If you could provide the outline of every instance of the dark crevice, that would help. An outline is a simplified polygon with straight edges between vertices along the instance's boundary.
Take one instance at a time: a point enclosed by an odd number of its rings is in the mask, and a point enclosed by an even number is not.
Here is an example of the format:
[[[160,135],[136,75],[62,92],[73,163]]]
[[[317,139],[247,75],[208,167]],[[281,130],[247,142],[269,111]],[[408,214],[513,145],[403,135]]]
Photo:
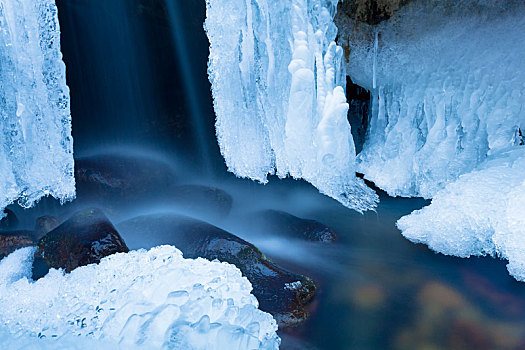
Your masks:
[[[356,154],[359,154],[362,150],[368,125],[370,106],[370,92],[362,87],[354,83],[348,75],[347,78],[347,82],[346,95],[349,106],[348,119],[352,129],[352,134],[356,149]]]
[[[519,128],[518,131],[519,141],[519,145],[521,146],[525,145],[525,142],[521,128]]]

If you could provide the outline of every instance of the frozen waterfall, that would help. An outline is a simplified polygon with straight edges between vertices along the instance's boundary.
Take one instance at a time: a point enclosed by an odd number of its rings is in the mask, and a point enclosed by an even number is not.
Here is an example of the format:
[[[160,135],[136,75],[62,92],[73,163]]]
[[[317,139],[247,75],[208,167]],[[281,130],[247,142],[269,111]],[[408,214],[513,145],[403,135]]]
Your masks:
[[[207,17],[205,25],[210,42],[209,76],[211,81],[217,118],[216,127],[219,144],[229,170],[240,176],[266,183],[268,174],[307,180],[325,194],[356,210],[361,211],[373,208],[377,201],[377,195],[355,176],[355,148],[347,118],[348,106],[345,95],[345,75],[342,48],[334,43],[338,28],[332,23],[338,1],[304,0],[278,1],[207,0]]]
[[[75,184],[73,174],[73,155],[69,98],[69,92],[65,79],[65,67],[60,49],[60,33],[56,6],[53,0],[0,0],[0,145],[0,214],[5,206],[17,200],[23,207],[28,207],[44,196],[51,195],[64,201],[72,199],[75,195]]]

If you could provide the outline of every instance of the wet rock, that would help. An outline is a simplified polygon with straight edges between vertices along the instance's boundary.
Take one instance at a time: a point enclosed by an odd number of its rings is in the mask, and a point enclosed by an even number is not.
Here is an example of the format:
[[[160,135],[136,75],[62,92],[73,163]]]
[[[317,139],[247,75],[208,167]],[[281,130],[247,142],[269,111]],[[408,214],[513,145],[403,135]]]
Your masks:
[[[75,175],[78,199],[127,200],[142,199],[161,195],[177,181],[174,169],[169,164],[144,157],[106,154],[75,159]]]
[[[310,278],[287,271],[274,263],[263,255],[254,245],[228,232],[207,223],[187,217],[173,214],[158,214],[137,217],[117,225],[131,248],[148,248],[162,244],[172,244],[182,251],[186,258],[193,258],[202,257],[210,260],[217,259],[224,262],[235,264],[250,281],[253,286],[253,294],[257,297],[261,309],[270,313],[274,316],[281,327],[294,325],[303,321],[307,318],[308,314],[304,307],[312,298],[315,292],[315,286]]]
[[[4,211],[5,216],[0,220],[0,231],[3,231],[12,230],[16,229],[19,223],[18,219],[14,212],[9,209],[5,208]]]
[[[232,197],[223,190],[217,188],[198,185],[182,185],[174,187],[173,192],[173,201],[178,207],[186,211],[210,214],[213,216],[223,217],[228,215],[231,210],[233,201]]]
[[[37,240],[41,238],[53,230],[60,225],[60,224],[59,220],[55,217],[51,216],[44,216],[37,218],[34,231],[34,236]]]
[[[54,268],[62,268],[69,272],[77,267],[99,262],[103,257],[111,255],[118,252],[128,252],[129,250],[118,232],[104,214],[99,209],[87,209],[79,212],[38,241],[38,250],[41,255],[48,266]]]
[[[33,231],[14,231],[10,232],[0,232],[0,259],[2,259],[16,250],[25,247],[36,246],[36,242],[33,235]]]
[[[333,230],[325,225],[317,221],[301,218],[282,211],[272,210],[263,210],[250,215],[248,218],[253,225],[268,233],[291,238],[306,239],[312,241],[327,242],[331,242],[335,240],[337,236]]]

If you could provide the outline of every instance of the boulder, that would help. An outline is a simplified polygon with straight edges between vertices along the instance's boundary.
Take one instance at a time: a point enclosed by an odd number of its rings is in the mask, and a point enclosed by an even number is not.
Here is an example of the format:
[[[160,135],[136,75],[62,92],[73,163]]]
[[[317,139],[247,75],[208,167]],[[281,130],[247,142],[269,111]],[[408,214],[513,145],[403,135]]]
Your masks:
[[[56,217],[52,216],[44,216],[37,218],[34,231],[34,236],[37,240],[41,238],[51,231],[53,230],[60,225],[59,221]]]
[[[48,266],[54,268],[63,268],[66,272],[70,272],[77,267],[99,262],[104,257],[120,252],[128,252],[129,250],[120,235],[101,210],[95,209],[87,209],[77,213],[65,222],[47,234],[38,241],[38,251]]]
[[[178,207],[185,211],[196,212],[205,215],[210,215],[214,217],[224,217],[228,215],[231,210],[233,201],[232,197],[223,190],[213,187],[198,185],[189,185],[174,186],[173,191],[172,200]]]
[[[135,200],[150,196],[162,195],[166,189],[173,185],[176,181],[175,171],[169,164],[162,161],[138,156],[131,156],[111,154],[102,154],[94,156],[75,159],[75,176],[77,188],[77,195],[78,199],[127,200]]]
[[[273,234],[282,237],[301,239],[305,240],[323,242],[331,242],[335,240],[337,236],[333,230],[320,222],[314,220],[304,219],[290,214],[283,211],[273,210],[263,210],[250,214],[248,217],[253,226],[265,231],[269,234]]]
[[[133,218],[118,225],[119,230],[132,249],[139,248],[148,248],[162,244],[172,244],[182,251],[186,258],[196,258],[201,257],[210,260],[218,260],[236,265],[253,285],[253,293],[259,301],[261,310],[271,313],[275,318],[281,327],[294,325],[303,321],[307,318],[308,314],[304,307],[313,298],[315,291],[315,285],[310,278],[288,271],[274,263],[263,254],[252,244],[230,233],[212,225],[192,218],[171,214],[155,214]]]

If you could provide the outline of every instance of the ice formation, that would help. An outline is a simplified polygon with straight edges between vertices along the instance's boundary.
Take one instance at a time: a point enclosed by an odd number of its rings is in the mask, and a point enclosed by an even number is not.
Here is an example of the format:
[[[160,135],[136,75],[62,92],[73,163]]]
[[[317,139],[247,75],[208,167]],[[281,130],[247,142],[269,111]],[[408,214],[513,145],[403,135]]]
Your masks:
[[[342,48],[336,45],[334,41],[337,31],[333,18],[338,0],[289,0],[283,1],[207,0],[207,16],[205,26],[210,42],[209,72],[217,118],[216,127],[219,144],[229,170],[240,176],[266,182],[268,174],[276,174],[280,177],[290,176],[309,181],[323,193],[338,200],[345,205],[360,211],[373,208],[377,200],[376,194],[355,177],[355,148],[347,118],[348,107],[345,94],[345,77]]]
[[[50,195],[65,201],[75,196],[74,182],[69,94],[65,79],[65,68],[60,50],[60,33],[56,6],[53,0],[0,0],[0,205],[0,214],[4,207],[18,199],[20,204],[25,207],[30,206],[43,196]]]
[[[372,113],[363,150],[358,156],[357,170],[391,195],[432,197],[448,183],[454,181],[462,174],[472,171],[490,155],[520,144],[519,128],[525,126],[525,68],[522,57],[525,53],[525,46],[515,44],[521,41],[525,28],[525,7],[522,2],[494,1],[459,2],[446,0],[441,2],[425,1],[411,1],[390,20],[373,27],[363,24],[356,29],[354,19],[338,20],[339,29],[347,40],[349,55],[347,70],[353,81],[372,91]]]
[[[353,31],[354,35],[348,35],[349,58],[347,69],[354,82],[372,91],[372,113],[363,150],[358,156],[358,170],[392,195],[433,197],[430,206],[401,219],[397,224],[404,236],[415,242],[428,244],[432,249],[445,254],[467,257],[473,255],[489,255],[509,260],[508,271],[519,280],[525,280],[525,204],[524,200],[525,170],[525,150],[523,146],[522,131],[525,124],[525,66],[523,59],[525,46],[519,45],[525,32],[525,6],[524,2],[492,1],[460,2],[446,0],[438,3],[430,1],[412,1],[390,19],[373,28],[364,24],[356,30],[352,21],[341,21],[339,29],[345,32]]]
[[[259,303],[251,293],[251,284],[234,265],[215,261],[184,259],[180,251],[171,246],[161,246],[148,251],[142,250],[116,254],[103,259],[100,263],[78,268],[68,274],[52,269],[47,276],[37,281],[30,280],[34,248],[24,248],[16,251],[0,262],[0,304],[2,308],[0,315],[0,334],[9,334],[12,344],[33,343],[42,348],[52,344],[62,347],[70,342],[73,336],[81,336],[78,341],[111,345],[118,344],[124,348],[205,349],[278,349],[280,341],[276,334],[277,326],[272,316],[257,309]],[[38,342],[31,337],[47,338],[47,342]]]
[[[342,49],[333,42],[337,29],[333,22],[337,0],[298,0],[276,1],[208,0],[206,27],[211,45],[209,69],[217,117],[217,136],[229,169],[238,175],[265,182],[268,174],[306,179],[324,193],[357,210],[369,209],[377,198],[353,177],[356,170],[391,195],[433,198],[431,206],[398,221],[405,236],[414,241],[426,243],[437,251],[461,256],[490,255],[509,259],[509,273],[525,281],[525,247],[524,216],[525,163],[523,132],[525,125],[525,45],[519,45],[525,32],[525,2],[499,0],[459,1],[449,0],[437,1],[415,0],[407,2],[390,19],[371,26],[343,13],[335,19],[340,32],[339,41],[347,50],[347,61],[343,64]],[[348,109],[344,92],[344,70],[355,83],[371,91],[371,112],[363,150],[357,156],[346,117]]]
[[[518,280],[525,281],[525,147],[492,156],[473,172],[460,176],[456,182],[450,184],[436,194],[429,206],[400,219],[397,224],[405,237],[417,243],[424,243],[434,250],[449,255],[464,257],[475,255],[489,255],[509,260],[508,271]]]

